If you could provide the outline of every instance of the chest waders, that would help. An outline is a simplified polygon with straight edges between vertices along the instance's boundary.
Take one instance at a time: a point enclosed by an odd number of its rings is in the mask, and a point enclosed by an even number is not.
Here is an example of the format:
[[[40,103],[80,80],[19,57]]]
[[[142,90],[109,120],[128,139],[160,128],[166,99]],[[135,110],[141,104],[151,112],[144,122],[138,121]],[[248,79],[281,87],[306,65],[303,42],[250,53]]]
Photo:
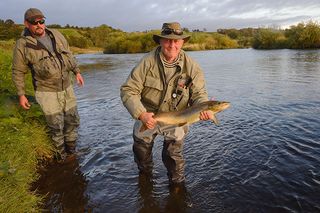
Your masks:
[[[55,67],[60,69],[61,73],[62,91],[53,92],[39,91],[37,90],[37,86],[35,80],[35,73],[33,68],[33,64],[29,63],[28,65],[31,70],[36,99],[41,107],[46,119],[47,125],[49,129],[49,134],[58,153],[58,158],[62,160],[66,158],[68,154],[71,154],[75,152],[75,142],[78,136],[77,130],[80,123],[80,119],[78,114],[76,102],[76,97],[75,97],[72,85],[63,90],[64,86],[62,81],[66,80],[62,74],[65,64],[62,57],[58,52],[56,48],[56,42],[53,36],[50,33],[49,35],[53,45],[54,53],[50,52],[41,42],[37,41],[37,45],[27,42],[25,47],[32,49],[36,51],[44,50],[48,52],[48,56],[39,59],[39,61],[44,60],[50,60]]]
[[[185,162],[183,155],[184,138],[188,131],[188,126],[177,127],[171,126],[164,127],[163,131],[156,128],[153,130],[146,130],[143,135],[139,132],[142,122],[138,120],[135,124],[133,137],[134,141],[133,148],[135,162],[137,163],[140,174],[146,174],[151,175],[153,167],[152,152],[155,137],[159,134],[163,134],[164,138],[162,153],[162,160],[167,170],[167,174],[170,184],[179,183],[184,182],[185,178],[184,174]],[[177,70],[179,74],[173,76],[174,80],[175,87],[171,95],[172,102],[171,103],[171,107],[173,110],[177,110],[177,107],[184,96],[183,89],[187,89],[191,82],[191,80],[183,78],[182,75],[181,70]],[[160,76],[163,83],[163,93],[161,98],[160,105],[162,104],[165,98],[168,89],[163,68],[159,65]],[[158,105],[158,110],[160,107]]]

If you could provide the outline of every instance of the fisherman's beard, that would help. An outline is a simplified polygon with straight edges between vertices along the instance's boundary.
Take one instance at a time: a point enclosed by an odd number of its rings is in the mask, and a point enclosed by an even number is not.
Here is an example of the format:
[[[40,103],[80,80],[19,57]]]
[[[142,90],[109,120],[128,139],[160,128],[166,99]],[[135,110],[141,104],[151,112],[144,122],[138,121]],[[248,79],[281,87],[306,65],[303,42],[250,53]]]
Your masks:
[[[38,37],[40,37],[44,35],[45,31],[45,29],[40,27],[38,27],[34,30],[33,34]]]

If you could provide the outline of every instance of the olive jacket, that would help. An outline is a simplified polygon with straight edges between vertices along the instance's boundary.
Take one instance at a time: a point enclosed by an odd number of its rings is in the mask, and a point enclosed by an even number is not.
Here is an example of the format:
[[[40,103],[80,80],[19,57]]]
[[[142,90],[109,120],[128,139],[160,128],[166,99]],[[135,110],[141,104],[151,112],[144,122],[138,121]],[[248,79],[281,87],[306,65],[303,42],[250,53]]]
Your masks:
[[[69,87],[71,83],[70,78],[70,70],[75,74],[80,71],[76,61],[70,50],[67,42],[63,35],[57,30],[47,28],[46,31],[52,41],[54,52],[48,51],[44,45],[43,45],[33,37],[28,29],[24,30],[21,37],[17,41],[14,49],[12,69],[12,78],[17,90],[18,95],[20,96],[25,94],[25,75],[30,68],[32,76],[34,89],[37,91],[56,92],[62,91]]]
[[[182,50],[181,50],[176,71],[171,79],[165,79],[164,68],[160,56],[161,47],[159,46],[144,56],[138,64],[133,69],[125,82],[120,89],[120,94],[123,104],[134,119],[138,119],[141,113],[146,112],[151,112],[155,113],[186,109],[190,105],[204,102],[208,100],[208,96],[205,85],[204,75],[199,65]]]

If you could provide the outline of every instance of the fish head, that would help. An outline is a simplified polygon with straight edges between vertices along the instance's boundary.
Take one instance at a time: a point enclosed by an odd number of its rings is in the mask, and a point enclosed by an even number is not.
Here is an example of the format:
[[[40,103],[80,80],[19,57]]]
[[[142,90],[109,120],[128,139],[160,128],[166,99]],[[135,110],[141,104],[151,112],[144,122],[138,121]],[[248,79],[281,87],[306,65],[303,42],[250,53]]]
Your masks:
[[[222,111],[228,108],[229,106],[230,108],[230,102],[222,101],[209,101],[208,108],[210,110],[214,112],[215,113],[217,113]]]

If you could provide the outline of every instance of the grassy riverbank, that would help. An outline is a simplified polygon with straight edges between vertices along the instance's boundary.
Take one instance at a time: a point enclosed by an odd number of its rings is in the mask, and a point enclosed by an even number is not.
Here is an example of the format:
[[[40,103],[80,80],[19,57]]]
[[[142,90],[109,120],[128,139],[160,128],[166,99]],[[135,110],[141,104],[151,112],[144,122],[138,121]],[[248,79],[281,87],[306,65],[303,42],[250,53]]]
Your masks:
[[[38,179],[37,168],[41,161],[45,161],[53,156],[53,149],[46,132],[44,117],[38,104],[33,103],[31,109],[27,111],[18,106],[18,99],[15,93],[15,90],[11,80],[11,69],[13,41],[0,42],[0,212],[37,212],[43,198],[30,191],[30,185]],[[33,98],[33,93],[30,76],[29,74],[27,81],[27,92],[31,101]]]
[[[103,49],[101,48],[96,47],[88,48],[82,48],[74,47],[70,47],[71,50],[73,54],[82,54],[97,53],[102,53],[103,51]]]
[[[32,105],[30,110],[25,110],[20,107],[14,86],[13,85],[11,75],[12,51],[14,44],[13,40],[7,41],[0,41],[0,212],[40,212],[40,208],[43,198],[30,190],[30,186],[39,178],[38,169],[54,156],[54,149],[46,132],[46,125],[44,117],[40,107],[36,102],[34,96],[30,72],[26,77],[26,89],[29,101]],[[87,49],[72,47],[72,51],[76,54],[102,52],[102,48],[91,48]]]

